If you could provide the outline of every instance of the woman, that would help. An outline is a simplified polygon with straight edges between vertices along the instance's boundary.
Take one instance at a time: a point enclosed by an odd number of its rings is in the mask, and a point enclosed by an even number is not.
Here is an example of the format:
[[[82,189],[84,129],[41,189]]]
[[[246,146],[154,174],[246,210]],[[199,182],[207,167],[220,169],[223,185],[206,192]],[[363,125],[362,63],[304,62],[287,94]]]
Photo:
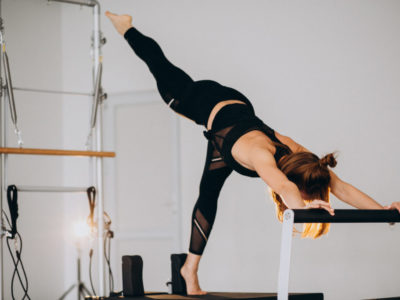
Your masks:
[[[382,209],[383,207],[368,196],[349,184],[342,181],[328,168],[337,165],[333,154],[329,154],[320,159],[290,138],[282,135],[273,130],[256,117],[251,103],[244,95],[234,89],[223,86],[213,81],[193,81],[187,74],[170,63],[165,57],[161,49],[155,41],[145,36],[132,26],[132,18],[127,15],[116,15],[106,11],[107,16],[120,34],[124,36],[134,51],[148,66],[156,80],[158,89],[163,100],[176,112],[207,128],[205,135],[209,141],[206,162],[200,185],[200,194],[193,211],[191,236],[189,254],[180,272],[186,283],[187,295],[206,294],[199,287],[197,272],[201,256],[212,228],[216,213],[218,196],[226,178],[234,170],[246,176],[259,177],[270,187],[277,209],[278,218],[282,218],[283,211],[288,208],[295,209],[323,208],[333,215],[334,212],[329,203],[329,190],[339,199],[357,208],[364,209]],[[328,224],[307,224],[303,232],[303,236],[317,238],[328,231]],[[400,209],[399,202],[385,208]]]

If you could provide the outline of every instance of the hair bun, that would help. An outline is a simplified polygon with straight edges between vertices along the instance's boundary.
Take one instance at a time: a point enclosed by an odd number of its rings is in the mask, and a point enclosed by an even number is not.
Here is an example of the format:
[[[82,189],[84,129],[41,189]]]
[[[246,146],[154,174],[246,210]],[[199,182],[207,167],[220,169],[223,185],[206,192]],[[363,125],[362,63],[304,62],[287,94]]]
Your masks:
[[[319,164],[326,167],[328,166],[332,168],[336,166],[337,164],[337,162],[334,153],[331,153],[326,155],[319,160]]]

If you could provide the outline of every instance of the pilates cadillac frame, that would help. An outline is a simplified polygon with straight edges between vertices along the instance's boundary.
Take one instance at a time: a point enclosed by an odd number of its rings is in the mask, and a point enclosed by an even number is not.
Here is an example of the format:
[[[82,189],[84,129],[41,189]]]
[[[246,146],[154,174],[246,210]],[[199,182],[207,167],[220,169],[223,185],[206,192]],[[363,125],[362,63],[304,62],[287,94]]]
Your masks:
[[[293,233],[293,227],[294,223],[391,223],[400,222],[400,214],[395,210],[367,210],[345,209],[339,209],[335,210],[335,215],[331,216],[327,211],[318,209],[306,210],[289,210],[289,209],[284,212],[282,234],[279,272],[278,279],[278,300],[288,300],[291,248]]]
[[[3,210],[3,203],[5,199],[5,191],[7,188],[7,156],[16,154],[21,155],[33,155],[88,156],[93,158],[93,162],[91,166],[97,192],[98,231],[98,253],[104,253],[104,249],[103,236],[104,232],[103,215],[104,208],[103,175],[103,163],[102,159],[105,157],[114,157],[115,153],[102,151],[103,138],[102,125],[102,102],[107,96],[102,92],[101,81],[102,64],[101,47],[106,41],[101,37],[100,26],[100,3],[96,0],[48,0],[48,2],[60,2],[93,8],[93,92],[89,93],[73,92],[64,92],[49,90],[45,90],[21,88],[13,88],[11,81],[10,69],[8,63],[8,58],[5,49],[3,21],[1,13],[1,0],[0,1],[0,45],[2,51],[0,57],[0,78],[1,118],[0,123],[1,127],[0,134],[1,173],[0,190],[0,210]],[[92,113],[87,146],[88,151],[74,150],[32,149],[22,148],[23,144],[20,131],[17,126],[17,114],[14,101],[13,90],[19,90],[27,92],[31,92],[63,94],[70,95],[89,96],[93,97]],[[87,188],[83,187],[58,187],[36,186],[22,186],[18,185],[18,190],[22,192],[60,192],[64,193],[79,192],[85,193]],[[6,96],[8,96],[8,100],[10,108],[11,117],[18,139],[19,148],[7,148]],[[0,271],[0,298],[4,300],[3,251],[3,238],[6,233],[4,226],[3,214],[0,216],[1,222]],[[98,285],[99,283],[98,291],[100,296],[105,296],[105,267],[103,255],[98,255]]]

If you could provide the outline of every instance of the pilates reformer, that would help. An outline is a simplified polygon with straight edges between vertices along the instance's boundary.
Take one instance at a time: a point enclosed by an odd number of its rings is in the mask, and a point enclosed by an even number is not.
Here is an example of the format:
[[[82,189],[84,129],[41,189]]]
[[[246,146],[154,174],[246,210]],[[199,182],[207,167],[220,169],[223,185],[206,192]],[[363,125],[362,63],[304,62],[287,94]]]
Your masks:
[[[346,209],[339,209],[335,210],[335,215],[331,216],[327,211],[319,209],[313,209],[309,210],[285,210],[282,233],[279,274],[278,277],[278,293],[235,293],[213,292],[200,296],[192,296],[172,294],[174,287],[172,286],[170,293],[144,293],[142,278],[143,263],[139,256],[134,257],[130,266],[131,270],[123,270],[123,277],[128,277],[124,283],[124,293],[130,296],[122,297],[87,297],[86,300],[102,299],[106,300],[129,299],[135,300],[156,299],[186,300],[193,299],[221,300],[224,299],[246,299],[250,300],[273,299],[281,300],[294,299],[305,299],[309,300],[318,299],[324,299],[323,293],[288,293],[289,286],[290,260],[293,235],[293,227],[295,223],[396,223],[400,222],[400,214],[394,210],[368,210]],[[374,300],[387,299],[398,300],[400,297],[393,298],[375,298]]]
[[[120,299],[143,300],[147,300],[151,299],[156,300],[166,299],[173,300],[187,300],[196,299],[219,300],[236,299],[259,300],[268,300],[277,299],[277,293],[229,292],[210,292],[205,295],[198,296],[190,295],[186,295],[185,292],[181,292],[177,282],[184,279],[182,278],[177,278],[176,270],[180,268],[186,258],[186,254],[182,253],[183,254],[171,254],[171,281],[167,282],[169,292],[144,292],[142,270],[143,272],[143,260],[139,255],[127,256],[122,256],[122,269],[123,291],[117,295],[112,297],[95,297],[89,296],[84,299],[89,300],[115,300]],[[323,300],[323,293],[291,293],[289,299],[298,300]]]

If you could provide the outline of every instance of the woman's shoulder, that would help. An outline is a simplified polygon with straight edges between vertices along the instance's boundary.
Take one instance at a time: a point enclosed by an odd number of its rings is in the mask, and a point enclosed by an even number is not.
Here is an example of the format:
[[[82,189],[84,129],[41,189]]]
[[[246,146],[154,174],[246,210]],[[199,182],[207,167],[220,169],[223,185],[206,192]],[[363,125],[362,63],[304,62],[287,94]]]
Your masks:
[[[275,130],[275,135],[278,140],[283,144],[289,147],[290,149],[293,153],[297,152],[301,152],[306,151],[304,152],[309,152],[306,148],[296,142],[291,138],[287,136],[281,134],[276,131]]]

